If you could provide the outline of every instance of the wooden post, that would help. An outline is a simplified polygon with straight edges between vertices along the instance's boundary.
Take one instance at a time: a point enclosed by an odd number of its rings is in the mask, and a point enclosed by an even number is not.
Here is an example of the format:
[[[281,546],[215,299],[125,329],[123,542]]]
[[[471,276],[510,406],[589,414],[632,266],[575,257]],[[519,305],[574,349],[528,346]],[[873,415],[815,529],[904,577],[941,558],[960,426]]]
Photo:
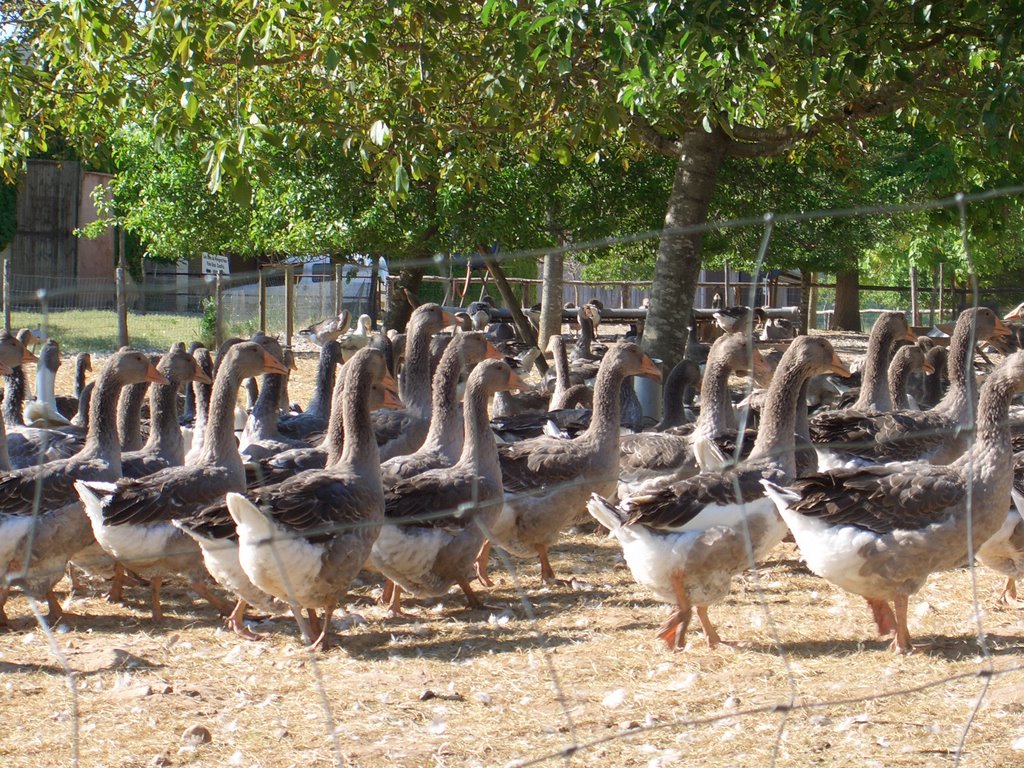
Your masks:
[[[547,349],[548,342],[552,336],[561,334],[562,328],[562,309],[564,253],[559,250],[554,252],[546,253],[543,259],[543,282],[541,286],[541,311],[539,329],[538,345],[542,351]],[[532,306],[526,301],[524,295],[524,306]],[[524,290],[530,284],[524,282]],[[560,239],[559,245],[563,244]]]
[[[944,322],[944,262],[940,262],[938,266],[938,322],[940,323]]]
[[[284,346],[291,346],[294,323],[294,279],[292,266],[286,266],[285,271],[285,335]]]
[[[223,299],[221,273],[217,272],[214,277],[215,322],[215,345],[218,350],[224,340],[223,309]]]
[[[380,295],[379,284],[379,257],[371,256],[371,278],[369,296],[369,313],[371,320],[371,328],[376,330],[378,326],[380,303],[379,299]],[[342,311],[339,305],[338,314]]]
[[[620,288],[620,308],[624,309],[628,308],[629,304],[630,289],[627,284],[623,283]]]
[[[917,290],[918,286],[917,277],[917,270],[916,266],[910,266],[910,273],[911,310],[911,324],[915,326],[920,326],[920,315]]]
[[[3,261],[3,300],[4,328],[9,334],[11,331],[11,263],[10,259],[5,257]]]
[[[929,293],[929,325],[934,326],[936,321],[936,284],[938,272],[937,266],[933,266],[932,271],[932,289]]]
[[[334,299],[334,313],[336,317],[341,314],[343,306],[344,291],[343,282],[343,264],[334,264],[334,288],[335,292]]]
[[[118,321],[118,343],[119,347],[127,346],[129,342],[128,334],[127,311],[126,280],[126,270],[124,266],[118,266],[115,271],[116,291],[116,309]]]
[[[819,273],[812,271],[810,274],[810,284],[808,288],[808,310],[807,321],[809,330],[817,329],[818,286],[817,288]]]
[[[259,329],[266,334],[267,328],[267,296],[266,273],[265,267],[261,266],[258,271],[258,301]]]

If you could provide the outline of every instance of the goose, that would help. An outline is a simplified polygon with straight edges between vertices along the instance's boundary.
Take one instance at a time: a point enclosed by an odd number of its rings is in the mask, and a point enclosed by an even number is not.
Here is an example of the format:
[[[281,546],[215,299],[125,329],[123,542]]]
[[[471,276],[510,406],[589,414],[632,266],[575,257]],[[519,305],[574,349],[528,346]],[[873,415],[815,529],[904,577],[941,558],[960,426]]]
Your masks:
[[[313,324],[298,331],[298,335],[303,336],[321,347],[330,341],[335,341],[347,332],[351,323],[351,315],[347,309],[343,309],[336,317],[331,317]]]
[[[356,322],[355,328],[351,331],[342,335],[338,340],[345,363],[360,349],[366,346],[372,333],[372,320],[370,316],[366,314],[361,314]],[[454,322],[454,317],[448,323]]]
[[[421,446],[429,429],[431,406],[431,376],[429,352],[431,335],[454,323],[454,317],[436,304],[430,303],[418,306],[413,312],[407,325],[407,338],[405,352],[405,361],[399,383],[400,399],[406,406],[402,409],[387,409],[376,412],[373,418],[374,428],[382,461],[398,455],[412,453]]]
[[[504,505],[493,525],[478,560],[478,576],[485,587],[490,585],[486,570],[491,540],[519,557],[539,556],[542,580],[551,581],[556,579],[548,558],[548,547],[555,542],[563,529],[579,518],[592,491],[614,493],[619,472],[619,392],[622,381],[627,375],[643,375],[660,382],[661,372],[636,344],[621,342],[610,347],[601,364],[594,390],[594,415],[587,431],[571,441],[545,436],[501,446],[499,450],[504,490]]]
[[[1014,454],[1013,467],[1013,487],[1011,491],[1011,505],[1003,524],[997,532],[977,549],[977,558],[982,564],[1006,577],[1006,582],[998,600],[1008,605],[1018,607],[1016,580],[1024,574],[1024,452]]]
[[[183,463],[190,463],[197,458],[202,449],[208,417],[209,406],[212,393],[212,382],[207,384],[207,379],[211,382],[214,374],[214,364],[213,357],[210,351],[204,347],[198,347],[192,354],[197,366],[204,373],[203,377],[196,376],[189,386],[195,402],[195,416],[191,430],[183,428],[182,433],[186,443],[186,453]]]
[[[68,426],[72,423],[59,411],[54,388],[55,379],[60,363],[60,354],[57,342],[49,338],[42,346],[38,356],[37,369],[36,400],[25,403],[23,411],[24,422],[33,427],[44,427]]]
[[[7,333],[0,333],[0,374],[10,374],[14,368],[25,362],[32,362],[35,356],[23,346],[17,338]],[[8,472],[12,469],[8,449],[8,445],[3,420],[0,418],[0,472]]]
[[[908,599],[922,587],[931,573],[960,566],[1005,524],[1013,483],[1013,469],[1008,412],[1011,399],[1024,390],[1024,352],[1009,355],[982,385],[977,412],[976,439],[966,453],[950,465],[938,466],[920,462],[893,462],[886,465],[818,474],[789,484],[765,481],[764,486],[794,535],[804,560],[813,572],[849,592],[865,597],[878,617],[895,619],[895,636],[890,648],[900,653],[915,652],[907,624]]]
[[[664,386],[662,419],[652,428],[656,433],[694,421],[693,413],[687,410],[693,404],[694,396],[700,392],[702,379],[700,367],[694,361],[684,358],[675,365],[666,377]]]
[[[110,357],[97,378],[85,446],[72,457],[10,472],[0,478],[0,574],[37,599],[45,596],[48,603],[48,620],[53,624],[64,614],[51,588],[62,578],[69,559],[94,541],[90,525],[72,485],[77,480],[114,480],[120,475],[120,446],[116,431],[116,403],[123,386],[146,380],[163,384],[167,381],[141,352],[123,349]]]
[[[92,371],[92,364],[91,355],[86,352],[78,352],[74,358],[74,388],[72,396],[55,394],[55,400],[58,411],[74,425],[73,420],[80,410],[80,400],[86,385],[86,373]]]
[[[951,338],[949,350],[949,368],[950,388],[939,404],[929,411],[903,411],[877,415],[857,414],[848,417],[817,414],[810,420],[813,442],[827,446],[840,443],[843,454],[853,454],[852,465],[881,461],[925,460],[933,464],[946,464],[960,456],[967,447],[970,435],[962,427],[974,403],[975,388],[971,366],[971,356],[975,341],[1006,335],[1010,332],[993,311],[985,307],[965,310],[959,317]],[[833,462],[822,466],[842,466]]]
[[[464,368],[471,368],[487,359],[502,359],[501,355],[482,332],[465,332],[456,335],[445,350],[434,374],[432,393],[432,409],[429,430],[423,443],[415,453],[396,456],[381,463],[382,483],[387,487],[400,480],[414,476],[429,470],[453,465],[463,452],[464,436],[463,410],[458,401],[459,378]]]
[[[925,351],[919,345],[905,345],[896,350],[889,368],[888,376],[891,400],[895,410],[919,410],[916,401],[912,399],[908,393],[908,385],[911,374],[920,372],[926,374],[934,373],[934,369],[928,361]]]
[[[371,408],[399,405],[384,385],[388,369],[382,353],[366,348],[355,353],[346,364],[343,400],[339,405],[344,425],[345,440],[339,461],[326,469],[299,474],[278,485],[252,492],[252,499],[234,491],[226,495],[227,510],[236,524],[240,567],[255,586],[291,606],[307,643],[314,649],[325,650],[329,647],[331,615],[370,554],[371,546],[378,535],[384,515],[384,495],[380,477],[380,459],[370,416]],[[302,609],[308,612],[309,626],[302,620]],[[322,608],[322,619],[315,613]]]
[[[184,428],[191,428],[195,426],[196,412],[196,400],[194,388],[190,385],[184,387],[183,393],[184,397],[184,405],[180,420],[180,425]],[[200,341],[192,341],[188,349],[188,354],[197,360],[196,355],[197,350],[205,347]],[[212,367],[209,371],[203,370],[212,381]]]
[[[82,478],[76,487],[86,508],[92,531],[101,546],[130,569],[145,573],[150,577],[152,596],[151,609],[154,622],[162,618],[159,590],[164,574],[183,573],[191,579],[193,588],[217,606],[218,602],[203,584],[201,569],[206,553],[173,524],[175,519],[187,517],[230,491],[244,489],[245,474],[234,438],[232,411],[242,379],[258,375],[266,371],[279,372],[286,370],[269,348],[254,341],[233,344],[224,354],[214,382],[209,421],[200,455],[193,463],[165,469],[138,479],[127,478],[98,484],[93,478]],[[233,621],[233,612],[228,627],[240,631]],[[217,572],[211,567],[209,572],[217,579]],[[216,555],[227,558],[230,554],[221,552]]]
[[[126,386],[122,391],[118,402],[117,413],[117,430],[120,437],[122,453],[139,451],[145,444],[147,437],[143,430],[142,419],[143,406],[146,400],[149,387],[149,382],[144,381]],[[159,361],[158,356],[150,356],[150,362],[155,366]]]
[[[948,364],[948,349],[937,345],[926,352],[926,360],[934,372],[924,375],[920,388],[915,394],[916,399],[922,408],[932,408],[943,398],[943,381],[948,378],[947,370]]]
[[[586,508],[620,542],[627,564],[637,582],[654,592],[657,598],[678,608],[656,632],[671,650],[683,649],[685,635],[695,607],[709,647],[714,648],[722,641],[708,615],[708,606],[726,597],[733,576],[755,564],[783,539],[786,527],[760,485],[761,478],[772,477],[781,483],[790,480],[795,474],[794,435],[803,383],[812,375],[827,371],[848,374],[826,338],[805,336],[793,340],[774,374],[760,430],[748,460],[721,472],[703,473],[650,492],[627,497],[616,506],[594,493]]]
[[[370,562],[392,582],[385,590],[391,612],[401,615],[401,594],[404,589],[418,597],[437,597],[446,594],[453,584],[459,584],[471,609],[484,607],[470,587],[474,561],[485,539],[484,533],[501,509],[503,497],[501,471],[494,436],[489,427],[487,409],[489,397],[499,389],[525,387],[525,382],[502,360],[487,360],[476,367],[467,380],[464,407],[465,438],[461,455],[454,465],[429,470],[390,484],[385,491],[385,523],[371,550]]]
[[[752,308],[747,306],[737,305],[717,310],[712,316],[719,328],[727,334],[735,333],[752,334],[755,327],[766,323],[767,315],[761,307]]]
[[[734,371],[745,370],[753,364],[756,378],[765,381],[772,375],[769,367],[750,339],[742,334],[730,333],[717,338],[709,355],[702,387],[702,405],[699,417],[692,431],[682,435],[665,432],[656,432],[625,436],[620,441],[620,474],[617,492],[619,499],[637,492],[650,481],[671,476],[681,480],[701,470],[721,469],[732,460],[735,450],[737,424],[729,392],[729,378]]]
[[[194,356],[189,354],[182,343],[175,343],[157,364],[156,369],[168,380],[168,384],[153,386],[150,392],[151,429],[146,444],[138,451],[122,453],[122,477],[138,478],[172,466],[179,466],[184,463],[185,447],[181,429],[178,424],[177,413],[178,392],[183,385],[189,385],[194,381],[211,386],[212,380],[202,369]]]
[[[304,412],[300,414],[280,418],[278,422],[278,431],[285,437],[295,439],[306,439],[314,433],[322,432],[326,427],[330,416],[331,398],[336,378],[337,367],[342,361],[342,349],[338,341],[326,341],[321,347],[313,394]]]
[[[263,336],[263,345],[272,355],[282,361],[286,374],[268,372],[264,373],[257,400],[247,420],[246,425],[239,439],[239,452],[247,462],[257,461],[270,455],[294,448],[308,447],[305,441],[288,438],[280,434],[278,428],[281,396],[293,366],[288,364],[286,352],[274,338]]]
[[[73,455],[82,445],[82,437],[52,429],[31,427],[24,425],[23,410],[26,392],[25,376],[22,363],[14,366],[11,372],[3,376],[5,384],[1,408],[6,428],[8,449],[11,466],[16,469],[34,466],[44,462]],[[24,328],[16,337],[26,351],[24,362],[37,362],[38,358],[30,352],[22,339],[35,338]],[[0,332],[1,337],[7,332]]]

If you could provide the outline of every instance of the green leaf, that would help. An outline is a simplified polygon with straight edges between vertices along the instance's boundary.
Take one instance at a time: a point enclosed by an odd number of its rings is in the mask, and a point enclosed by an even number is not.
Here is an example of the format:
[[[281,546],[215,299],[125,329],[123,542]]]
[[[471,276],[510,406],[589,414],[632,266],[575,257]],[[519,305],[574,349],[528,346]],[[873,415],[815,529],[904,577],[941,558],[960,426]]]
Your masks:
[[[408,194],[410,182],[409,177],[404,165],[399,164],[394,175],[394,191],[399,194]]]
[[[370,126],[369,137],[371,141],[378,146],[383,147],[390,143],[391,131],[387,123],[382,120],[377,120]]]
[[[339,53],[336,48],[332,47],[327,50],[324,62],[324,66],[328,72],[333,72],[338,66],[340,59]]]
[[[185,113],[190,120],[194,119],[198,111],[199,102],[195,96],[190,90],[186,90],[182,95],[180,101],[181,105],[184,109]]]

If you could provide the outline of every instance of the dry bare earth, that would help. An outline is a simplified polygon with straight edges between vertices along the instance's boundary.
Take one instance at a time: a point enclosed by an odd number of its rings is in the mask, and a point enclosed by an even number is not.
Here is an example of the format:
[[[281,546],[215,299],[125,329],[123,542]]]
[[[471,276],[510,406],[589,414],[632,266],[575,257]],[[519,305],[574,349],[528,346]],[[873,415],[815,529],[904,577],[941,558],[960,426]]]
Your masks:
[[[441,603],[409,601],[410,618],[393,619],[371,602],[380,589],[372,580],[355,587],[345,615],[336,621],[343,646],[315,658],[299,647],[293,622],[283,617],[255,625],[268,636],[263,642],[245,642],[222,630],[219,618],[180,589],[166,588],[167,619],[158,627],[149,622],[145,589],[129,589],[127,606],[109,605],[97,595],[69,600],[74,616],[48,641],[21,596],[9,604],[13,630],[0,636],[0,706],[10,727],[0,730],[0,765],[12,766],[67,765],[77,751],[82,765],[305,766],[333,765],[499,765],[547,757],[550,764],[653,766],[703,764],[722,766],[810,765],[927,766],[951,764],[963,736],[962,766],[1020,765],[1024,741],[1021,613],[996,605],[999,578],[984,570],[977,571],[977,601],[969,569],[937,575],[911,604],[911,629],[917,639],[939,642],[932,652],[897,658],[874,636],[865,604],[805,572],[792,545],[780,545],[764,568],[737,579],[729,601],[711,610],[723,637],[749,646],[709,651],[692,628],[687,651],[670,654],[652,633],[671,611],[635,586],[615,543],[593,533],[575,532],[554,551],[553,566],[571,584],[541,588],[535,563],[495,564],[496,588],[486,597],[493,610],[467,611],[456,593]],[[69,685],[62,659],[74,673]]]

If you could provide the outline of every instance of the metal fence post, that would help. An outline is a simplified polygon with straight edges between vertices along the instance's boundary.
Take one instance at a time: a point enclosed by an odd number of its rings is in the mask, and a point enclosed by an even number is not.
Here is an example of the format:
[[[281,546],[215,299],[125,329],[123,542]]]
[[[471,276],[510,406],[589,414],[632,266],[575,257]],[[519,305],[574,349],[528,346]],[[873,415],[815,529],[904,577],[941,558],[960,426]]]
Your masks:
[[[3,263],[3,304],[4,326],[5,331],[10,333],[11,329],[11,262],[9,258],[4,258]]]
[[[118,344],[120,348],[129,345],[127,311],[126,278],[126,269],[122,266],[118,266],[115,271],[116,285],[116,309],[118,321]]]
[[[334,264],[334,313],[335,317],[341,314],[343,307],[344,290],[343,289],[343,264]]]
[[[294,327],[294,284],[293,267],[287,266],[285,270],[285,346],[290,346]]]
[[[267,295],[266,272],[265,268],[261,266],[258,271],[258,301],[259,329],[266,334],[267,328]]]
[[[223,310],[223,298],[221,272],[216,272],[214,282],[215,314],[215,345],[218,350],[224,339]]]

